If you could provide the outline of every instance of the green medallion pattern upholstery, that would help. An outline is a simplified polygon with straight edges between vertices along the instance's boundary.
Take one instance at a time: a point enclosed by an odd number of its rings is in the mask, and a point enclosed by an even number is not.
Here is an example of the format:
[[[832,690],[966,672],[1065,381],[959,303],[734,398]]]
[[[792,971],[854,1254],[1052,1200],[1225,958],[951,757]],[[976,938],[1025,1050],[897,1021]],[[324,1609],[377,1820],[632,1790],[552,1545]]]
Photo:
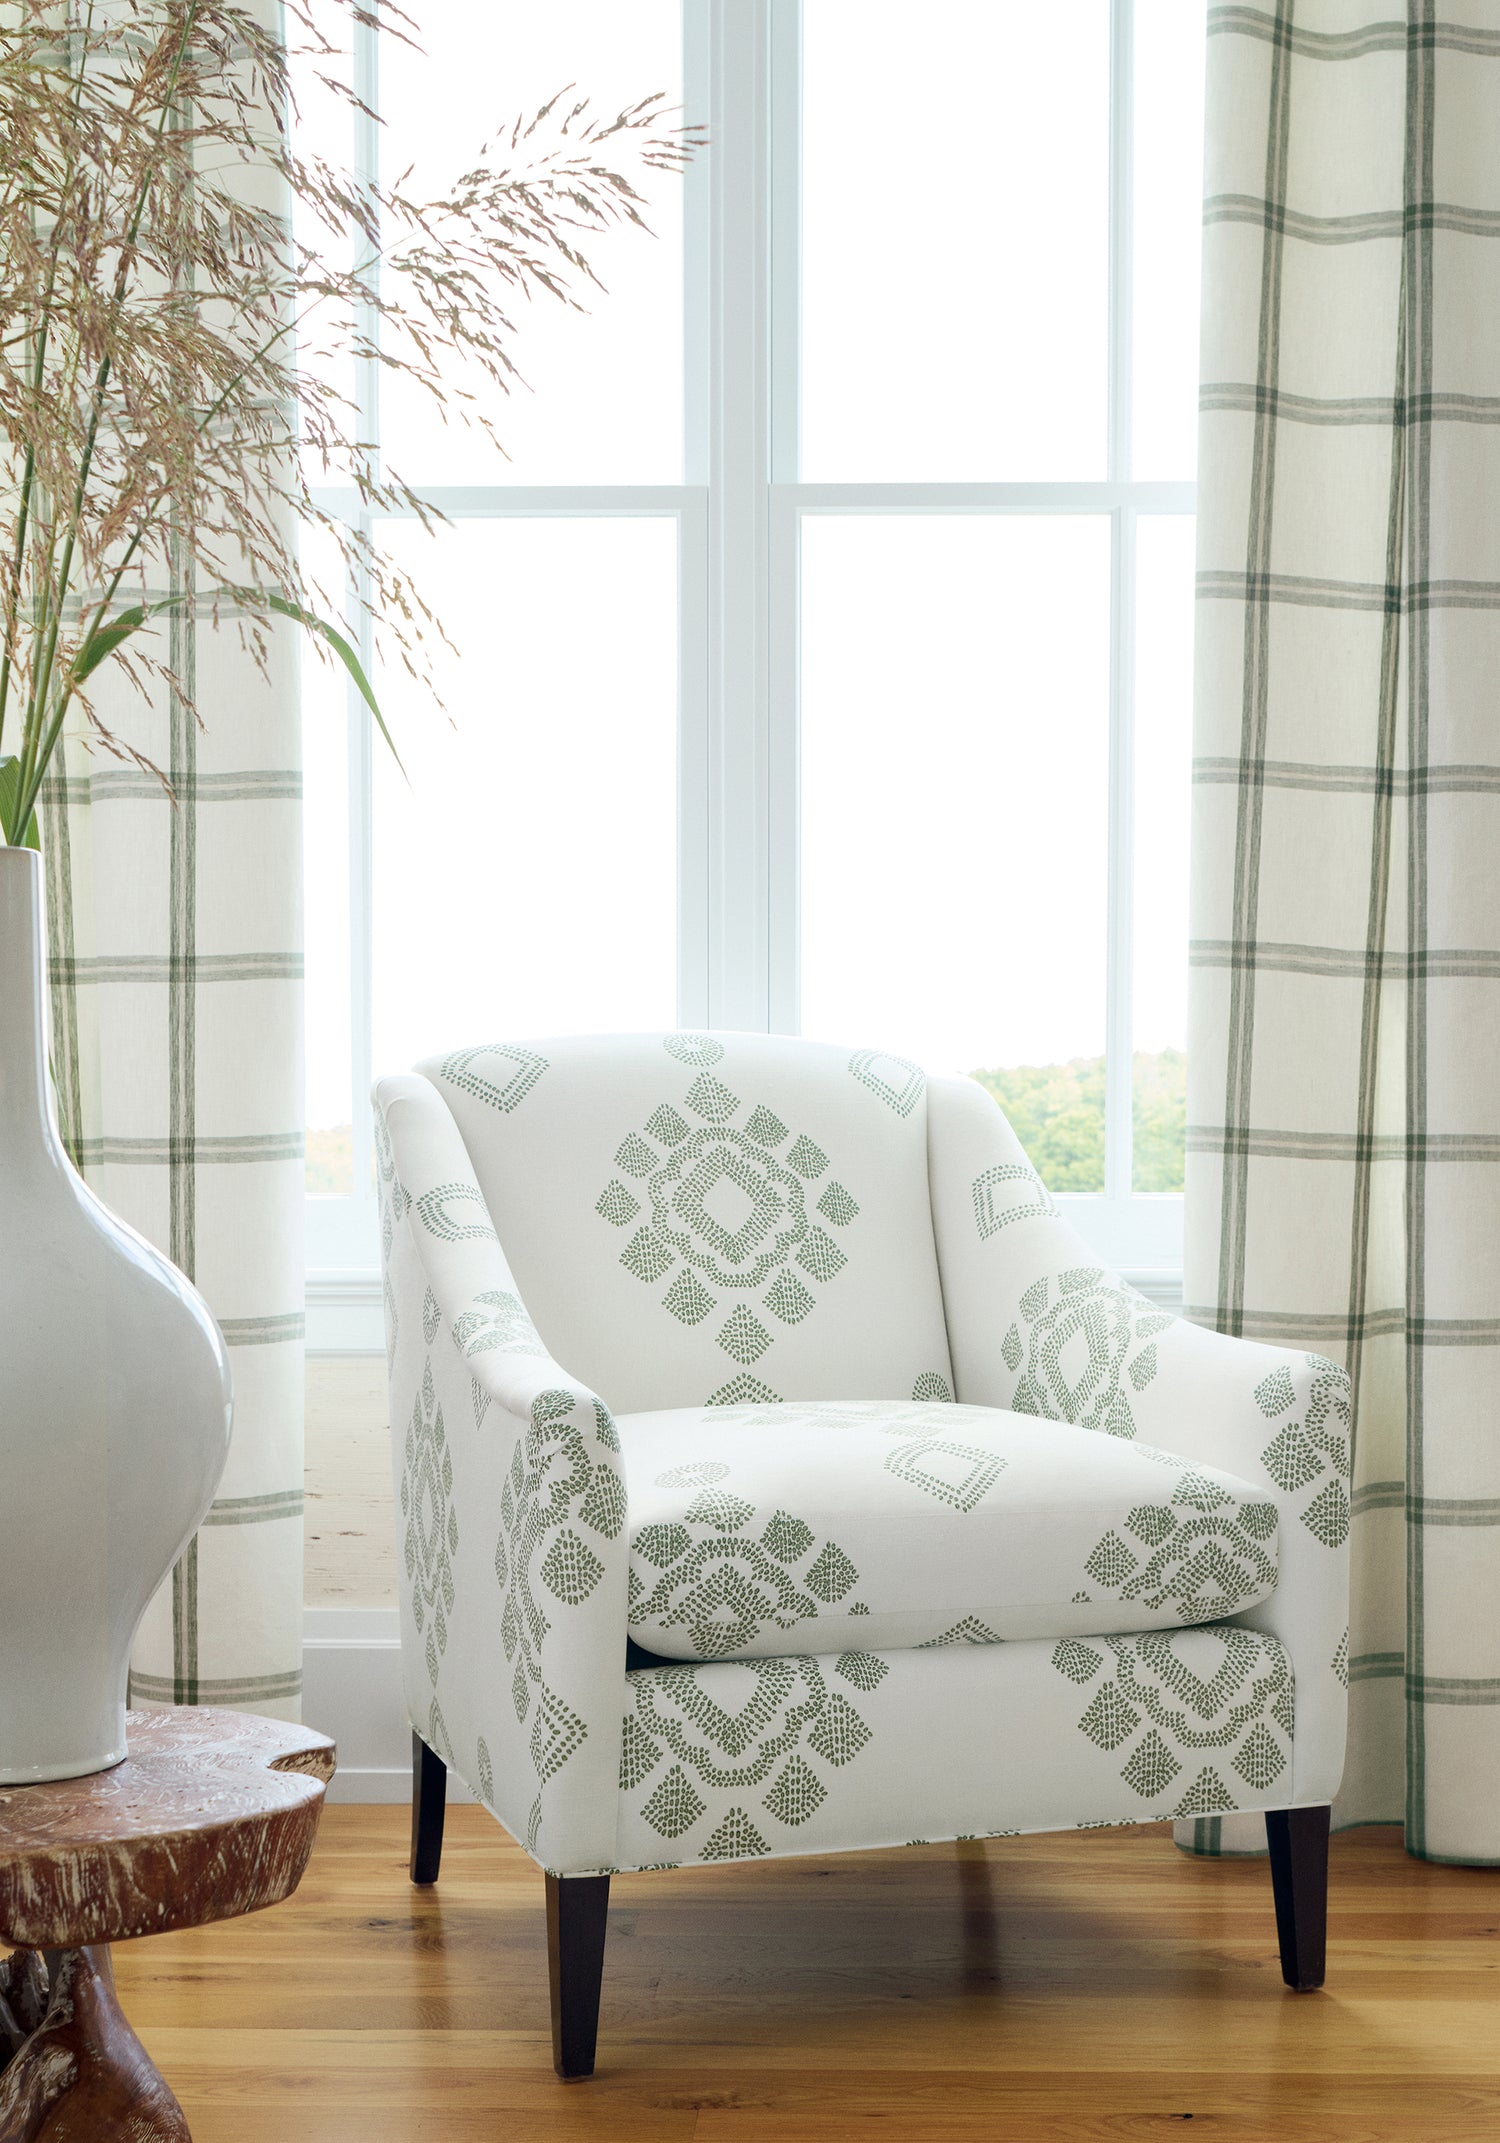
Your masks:
[[[1174,1627],[1221,1618],[1265,1600],[1276,1586],[1278,1508],[1262,1491],[1229,1473],[1063,1423],[992,1409],[927,1401],[903,1406],[870,1402],[785,1403],[771,1408],[682,1409],[620,1418],[630,1520],[629,1627],[633,1640],[658,1655],[688,1659],[763,1656],[794,1650],[894,1649]]]
[[[401,1558],[403,1668],[413,1726],[548,1869],[565,1874],[1318,1803],[1330,1800],[1342,1768],[1347,1664],[1348,1383],[1321,1357],[1222,1338],[1165,1315],[1091,1260],[984,1091],[884,1055],[757,1035],[675,1033],[540,1041],[463,1050],[377,1085],[377,1144]]]
[[[929,1196],[925,1081],[911,1064],[865,1052],[851,1072],[849,1053],[788,1046],[775,1037],[672,1034],[578,1039],[510,1049],[467,1050],[421,1067],[449,1108],[468,1152],[467,1174],[431,1206],[432,1226],[461,1232],[483,1210],[502,1219],[505,1253],[520,1295],[552,1354],[616,1410],[853,1396],[907,1400],[922,1376],[952,1383]],[[849,1364],[861,1362],[859,1393],[848,1391]]]
[[[844,1652],[652,1669],[631,1674],[621,1770],[620,1857],[626,1866],[778,1855],[1201,1814],[1273,1803],[1284,1795],[1292,1768],[1293,1680],[1285,1649],[1265,1632],[1222,1625],[1132,1636],[993,1644],[956,1640],[939,1651]]]

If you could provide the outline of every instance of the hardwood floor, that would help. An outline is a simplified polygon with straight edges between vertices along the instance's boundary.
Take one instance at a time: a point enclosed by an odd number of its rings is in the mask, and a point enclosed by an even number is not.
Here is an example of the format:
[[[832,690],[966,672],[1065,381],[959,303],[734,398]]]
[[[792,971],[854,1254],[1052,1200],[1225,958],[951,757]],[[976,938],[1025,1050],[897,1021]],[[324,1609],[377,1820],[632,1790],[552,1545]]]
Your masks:
[[[256,1918],[138,1943],[115,1953],[122,2002],[185,2107],[198,2143],[569,2143],[577,2137],[617,2143],[959,2143],[1129,2143],[1190,2132],[1232,2143],[1491,2143],[1500,2129],[1500,1874],[1414,1863],[1387,1829],[1334,1839],[1327,1990],[1297,1997],[1281,1985],[1267,1862],[1191,1862],[1160,1829],[1080,1833],[614,1879],[596,2078],[565,2087],[551,2073],[543,1878],[481,1809],[452,1808],[438,1887],[410,1886],[406,1810],[333,1806],[298,1897]]]

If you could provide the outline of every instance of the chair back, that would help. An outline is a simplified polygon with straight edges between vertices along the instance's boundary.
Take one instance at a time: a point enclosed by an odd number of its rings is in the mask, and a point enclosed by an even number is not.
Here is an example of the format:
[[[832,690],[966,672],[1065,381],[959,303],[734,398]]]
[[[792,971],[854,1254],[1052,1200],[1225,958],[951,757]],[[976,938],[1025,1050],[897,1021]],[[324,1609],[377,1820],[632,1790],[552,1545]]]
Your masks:
[[[551,1354],[616,1410],[830,1398],[951,1397],[952,1381],[928,1187],[926,1081],[919,1068],[898,1057],[759,1034],[677,1032],[579,1037],[463,1049],[419,1065],[454,1115],[521,1294]]]

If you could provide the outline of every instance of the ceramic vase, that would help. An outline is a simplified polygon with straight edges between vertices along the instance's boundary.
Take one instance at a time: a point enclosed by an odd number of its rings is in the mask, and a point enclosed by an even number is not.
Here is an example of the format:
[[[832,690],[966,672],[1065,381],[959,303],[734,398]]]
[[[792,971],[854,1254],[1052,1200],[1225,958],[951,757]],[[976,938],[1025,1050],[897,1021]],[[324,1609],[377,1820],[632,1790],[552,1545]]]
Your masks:
[[[204,1302],[173,1264],[107,1210],[84,1183],[62,1148],[48,1103],[40,869],[34,853],[0,845],[0,1785],[87,1775],[117,1764],[124,1756],[126,1682],[132,1641],[145,1607],[208,1510],[228,1454],[231,1380],[223,1341]]]

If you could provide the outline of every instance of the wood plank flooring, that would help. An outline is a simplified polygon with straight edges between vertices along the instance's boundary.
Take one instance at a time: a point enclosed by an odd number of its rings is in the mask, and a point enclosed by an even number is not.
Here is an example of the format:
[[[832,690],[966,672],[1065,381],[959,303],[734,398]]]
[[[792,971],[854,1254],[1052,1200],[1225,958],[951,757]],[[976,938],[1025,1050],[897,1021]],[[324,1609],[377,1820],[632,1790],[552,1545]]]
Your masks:
[[[542,1877],[480,1808],[453,1808],[439,1887],[416,1893],[406,1881],[404,1809],[333,1806],[301,1891],[289,1904],[247,1920],[137,1943],[115,1953],[123,2005],[183,2102],[198,2143],[573,2143],[871,2143],[1132,2143],[1187,2134],[1240,2143],[1494,2143],[1500,2132],[1500,1874],[1418,1864],[1403,1854],[1395,1831],[1364,1829],[1335,1839],[1327,1990],[1298,1998],[1280,1984],[1266,1862],[1192,1862],[1158,1828],[1096,1832],[615,1878],[596,2078],[564,2087],[551,2074]]]

